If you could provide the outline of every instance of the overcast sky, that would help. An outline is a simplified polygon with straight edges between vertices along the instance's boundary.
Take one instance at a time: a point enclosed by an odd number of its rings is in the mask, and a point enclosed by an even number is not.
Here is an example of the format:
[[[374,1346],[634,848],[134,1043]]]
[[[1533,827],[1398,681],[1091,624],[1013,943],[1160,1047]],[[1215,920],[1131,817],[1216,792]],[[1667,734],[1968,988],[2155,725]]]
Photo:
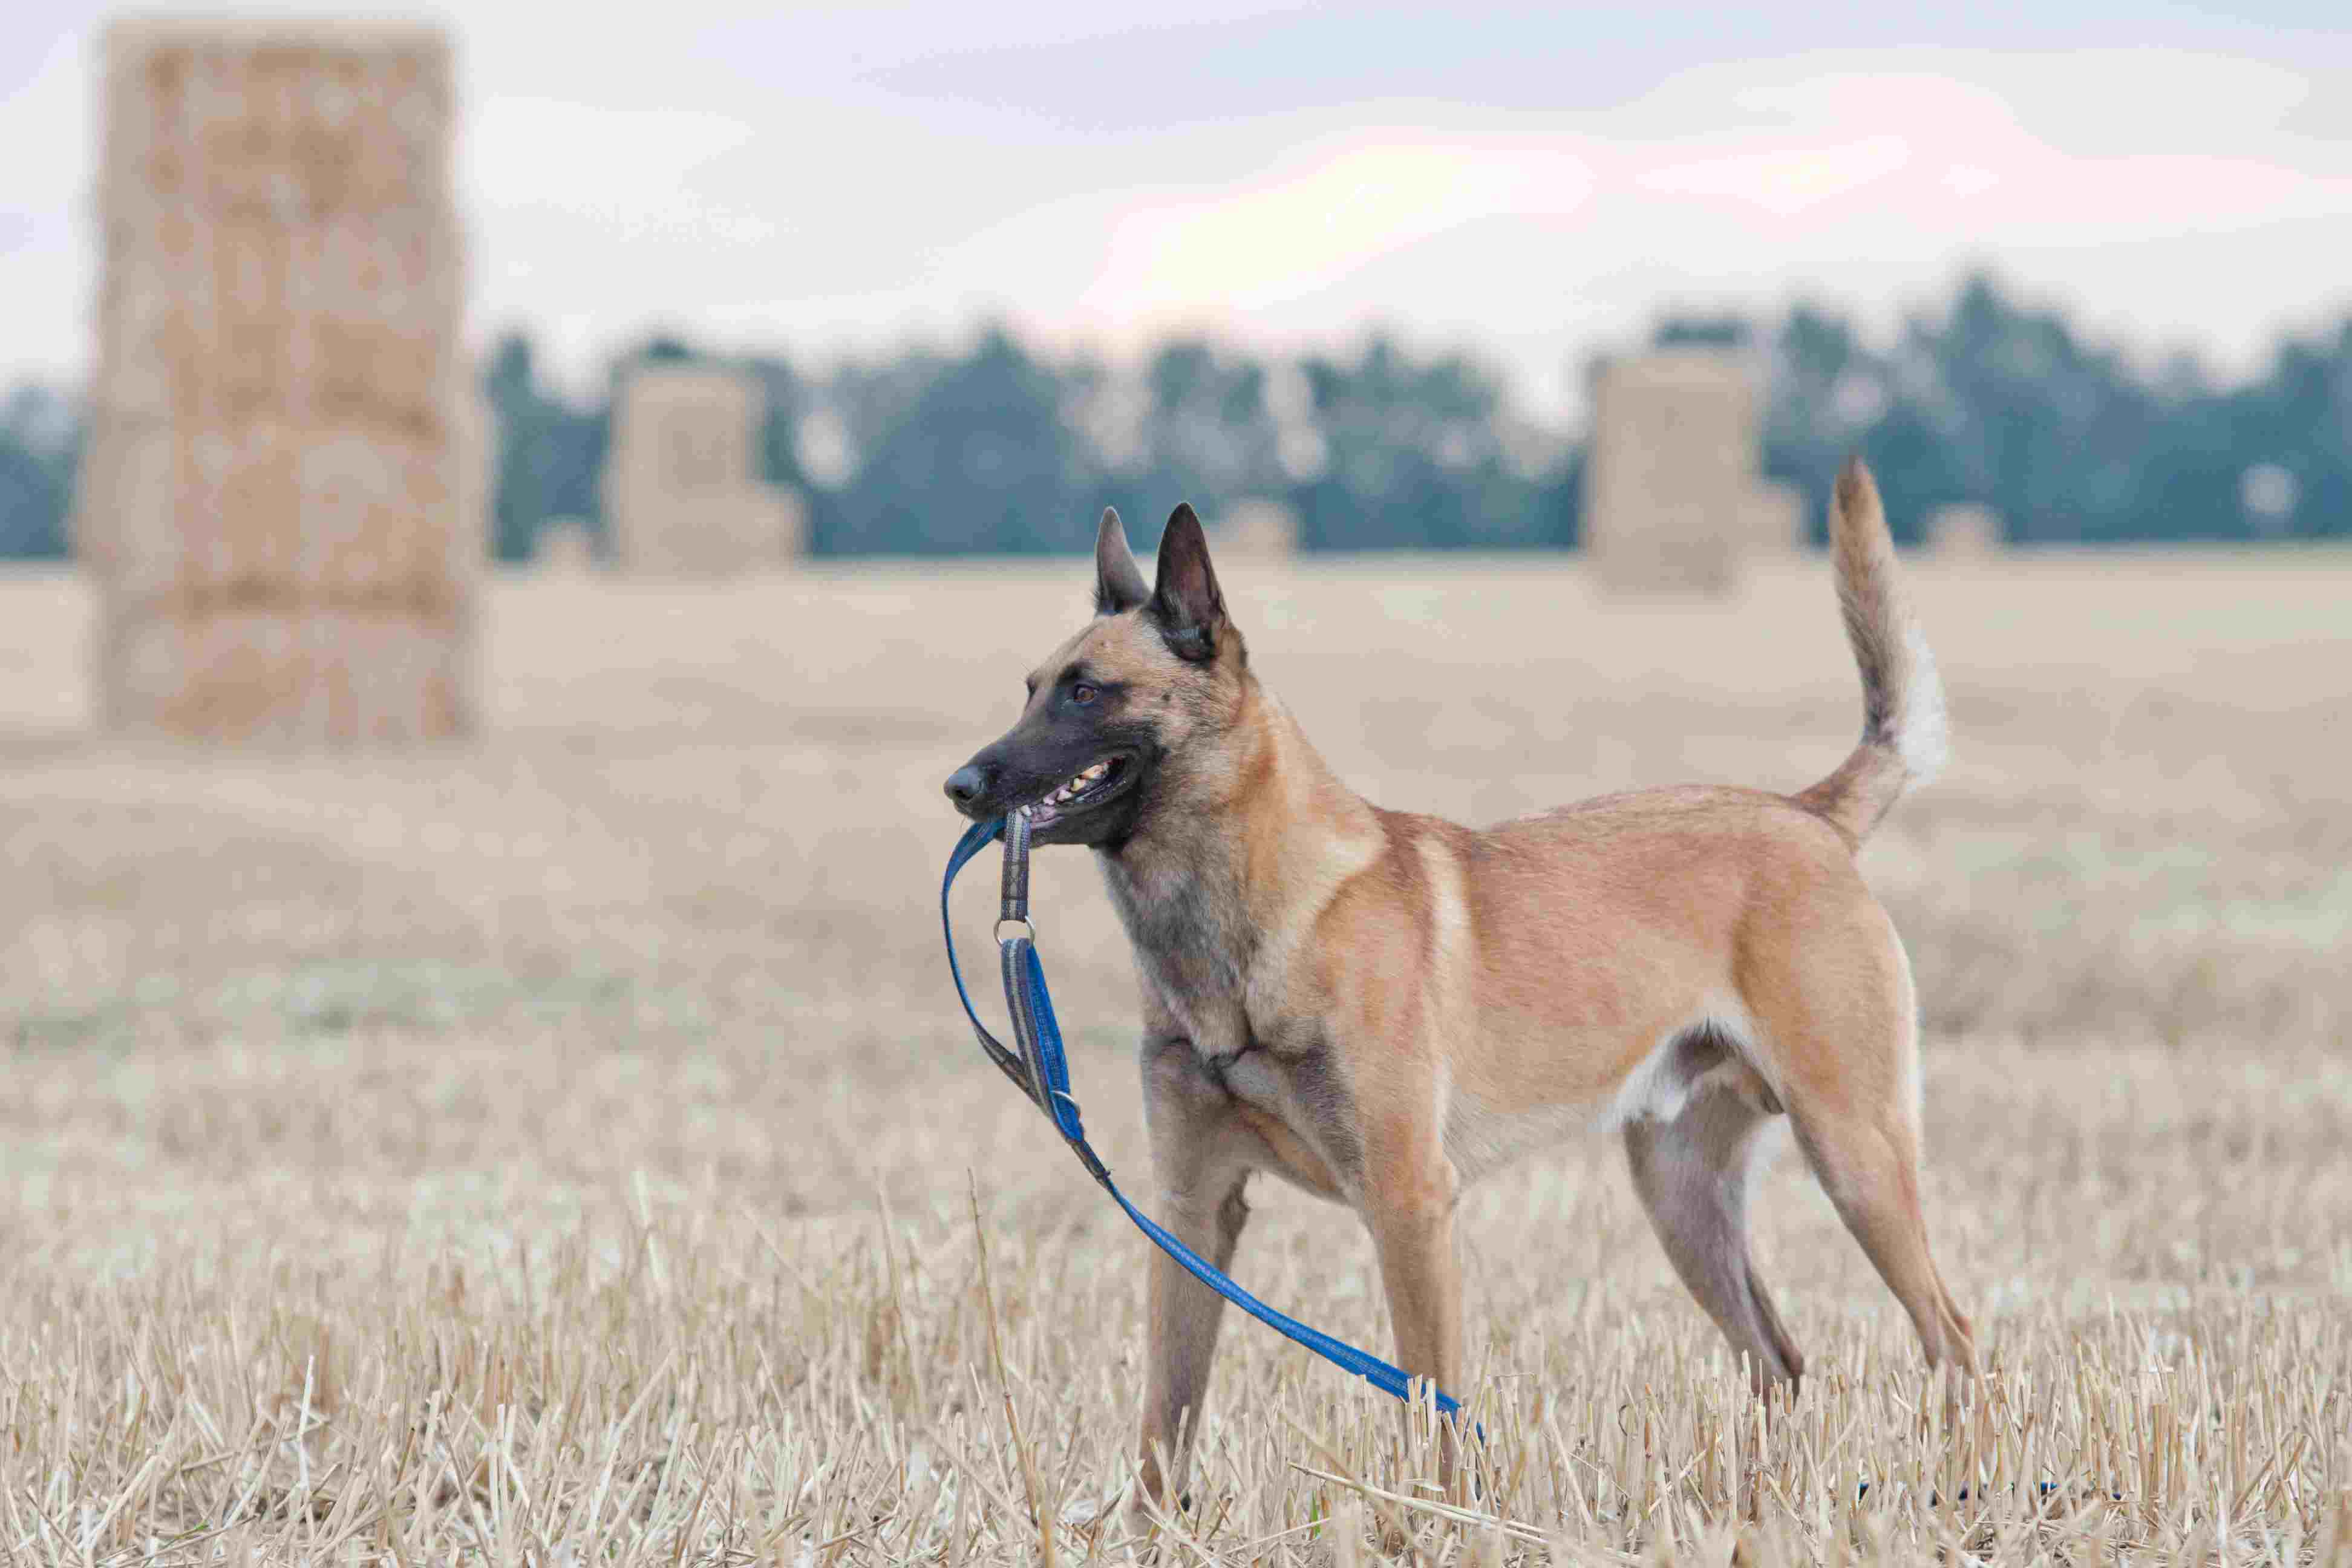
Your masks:
[[[1345,343],[1376,322],[1425,345],[1470,345],[1515,372],[1529,413],[1557,412],[1583,352],[1633,333],[1661,307],[1773,306],[1804,291],[1852,307],[1883,327],[1981,262],[2116,337],[2248,366],[2281,327],[2313,324],[2352,307],[2352,39],[2336,5],[2280,5],[2261,24],[2161,5],[1975,5],[1936,17],[1900,5],[1622,5],[1592,10],[1158,8],[1146,26],[1103,5],[801,8],[666,0],[655,5],[469,4],[461,26],[463,216],[472,241],[471,334],[528,322],[575,378],[614,345],[659,324],[719,345],[824,359],[919,337],[952,341],[995,316],[1045,342],[1122,352],[1171,329],[1202,329],[1274,347]],[[79,374],[93,287],[91,78],[100,11],[41,0],[0,5],[0,373]]]

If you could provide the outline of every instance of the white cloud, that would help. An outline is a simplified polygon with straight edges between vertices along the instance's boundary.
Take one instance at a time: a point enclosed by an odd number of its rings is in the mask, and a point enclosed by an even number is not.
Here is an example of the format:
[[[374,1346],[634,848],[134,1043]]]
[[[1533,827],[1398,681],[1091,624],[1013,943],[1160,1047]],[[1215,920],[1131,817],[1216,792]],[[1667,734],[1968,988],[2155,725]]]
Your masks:
[[[1913,161],[1910,143],[1900,136],[1882,134],[1847,142],[1730,153],[1696,161],[1674,163],[1636,173],[1633,182],[1643,189],[1675,195],[1690,195],[1747,204],[1776,216],[1788,217],[1874,185],[1902,170]]]
[[[706,167],[752,142],[759,132],[745,121],[720,114],[686,110],[616,109],[538,98],[491,97],[469,114],[461,182],[472,205],[488,213],[539,209],[592,220],[623,241],[649,234],[735,245],[763,243],[777,233],[773,218],[758,209],[712,200],[697,184]]]
[[[2330,132],[2311,45],[2251,41],[2261,59],[2143,47],[2025,52],[1841,49],[1667,69],[1634,26],[1594,30],[1555,97],[1520,92],[1516,110],[1480,100],[1477,74],[1419,79],[1393,19],[1364,21],[1363,51],[1332,51],[1291,23],[1239,23],[1213,43],[1238,73],[1115,89],[1097,81],[1070,103],[1000,102],[1018,81],[1046,93],[1093,61],[1100,10],[1019,8],[1000,17],[675,3],[658,27],[611,31],[520,0],[468,8],[462,28],[462,155],[475,331],[532,322],[575,379],[620,340],[656,326],[803,356],[959,333],[997,314],[1053,342],[1132,346],[1170,326],[1200,326],[1283,347],[1347,339],[1378,321],[1491,353],[1534,385],[1538,407],[1568,395],[1571,357],[1640,329],[1661,306],[1769,308],[1799,290],[1848,305],[1879,324],[1980,262],[2084,311],[2096,327],[2246,358],[2276,330],[2352,304],[2337,258],[2352,251],[2352,136]],[[21,71],[0,110],[8,145],[58,149],[17,171],[0,260],[0,370],[84,363],[91,275],[87,16],[60,7],[40,26],[0,16],[0,38]],[[1123,59],[1202,45],[1196,31],[1127,35]],[[1792,6],[1775,26],[1797,38],[1811,25]]]
[[[1144,192],[1115,221],[1099,277],[1081,304],[1104,315],[1182,313],[1221,304],[1242,310],[1277,309],[1288,300],[1315,292],[1372,259],[1487,217],[1565,217],[1581,206],[1594,187],[1592,171],[1574,152],[1540,146],[1483,147],[1428,139],[1426,133],[1375,132],[1341,145],[1318,147],[1285,157],[1263,176],[1212,191]]]

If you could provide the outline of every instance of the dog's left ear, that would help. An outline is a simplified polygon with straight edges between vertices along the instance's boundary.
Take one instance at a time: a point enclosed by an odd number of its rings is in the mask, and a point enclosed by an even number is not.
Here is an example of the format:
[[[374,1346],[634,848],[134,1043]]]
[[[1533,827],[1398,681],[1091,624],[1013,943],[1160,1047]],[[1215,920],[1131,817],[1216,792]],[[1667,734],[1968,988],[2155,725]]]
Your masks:
[[[1170,518],[1160,544],[1151,611],[1172,650],[1190,662],[1208,662],[1215,658],[1219,633],[1226,620],[1225,608],[1211,561],[1203,528],[1189,503],[1180,504]]]
[[[1115,509],[1106,508],[1100,519],[1096,551],[1097,575],[1096,589],[1096,609],[1098,616],[1118,615],[1139,607],[1151,596],[1134,558]]]

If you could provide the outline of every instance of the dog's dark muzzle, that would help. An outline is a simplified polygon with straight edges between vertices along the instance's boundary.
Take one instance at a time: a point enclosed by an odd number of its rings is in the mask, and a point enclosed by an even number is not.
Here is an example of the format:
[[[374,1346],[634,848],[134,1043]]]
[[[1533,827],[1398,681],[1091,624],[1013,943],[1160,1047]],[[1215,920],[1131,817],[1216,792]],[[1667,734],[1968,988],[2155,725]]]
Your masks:
[[[1007,758],[1002,740],[977,752],[945,780],[942,792],[961,816],[974,821],[1002,816],[1042,793],[1048,787],[1033,775],[1033,771]]]
[[[947,796],[964,816],[976,818],[979,814],[975,808],[988,793],[990,772],[976,763],[970,763],[948,776],[944,788]]]

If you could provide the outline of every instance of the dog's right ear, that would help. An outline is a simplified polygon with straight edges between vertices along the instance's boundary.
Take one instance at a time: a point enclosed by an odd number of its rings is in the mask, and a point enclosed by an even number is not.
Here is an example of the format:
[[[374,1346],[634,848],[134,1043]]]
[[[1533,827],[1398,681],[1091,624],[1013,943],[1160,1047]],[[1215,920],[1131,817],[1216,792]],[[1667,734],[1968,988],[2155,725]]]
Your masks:
[[[1176,507],[1160,539],[1151,612],[1172,651],[1190,663],[1208,663],[1215,658],[1220,632],[1226,621],[1225,607],[1211,561],[1204,530],[1189,502]]]
[[[1124,535],[1122,524],[1115,510],[1106,507],[1099,522],[1096,551],[1097,579],[1096,609],[1097,616],[1117,615],[1141,606],[1151,595]]]

